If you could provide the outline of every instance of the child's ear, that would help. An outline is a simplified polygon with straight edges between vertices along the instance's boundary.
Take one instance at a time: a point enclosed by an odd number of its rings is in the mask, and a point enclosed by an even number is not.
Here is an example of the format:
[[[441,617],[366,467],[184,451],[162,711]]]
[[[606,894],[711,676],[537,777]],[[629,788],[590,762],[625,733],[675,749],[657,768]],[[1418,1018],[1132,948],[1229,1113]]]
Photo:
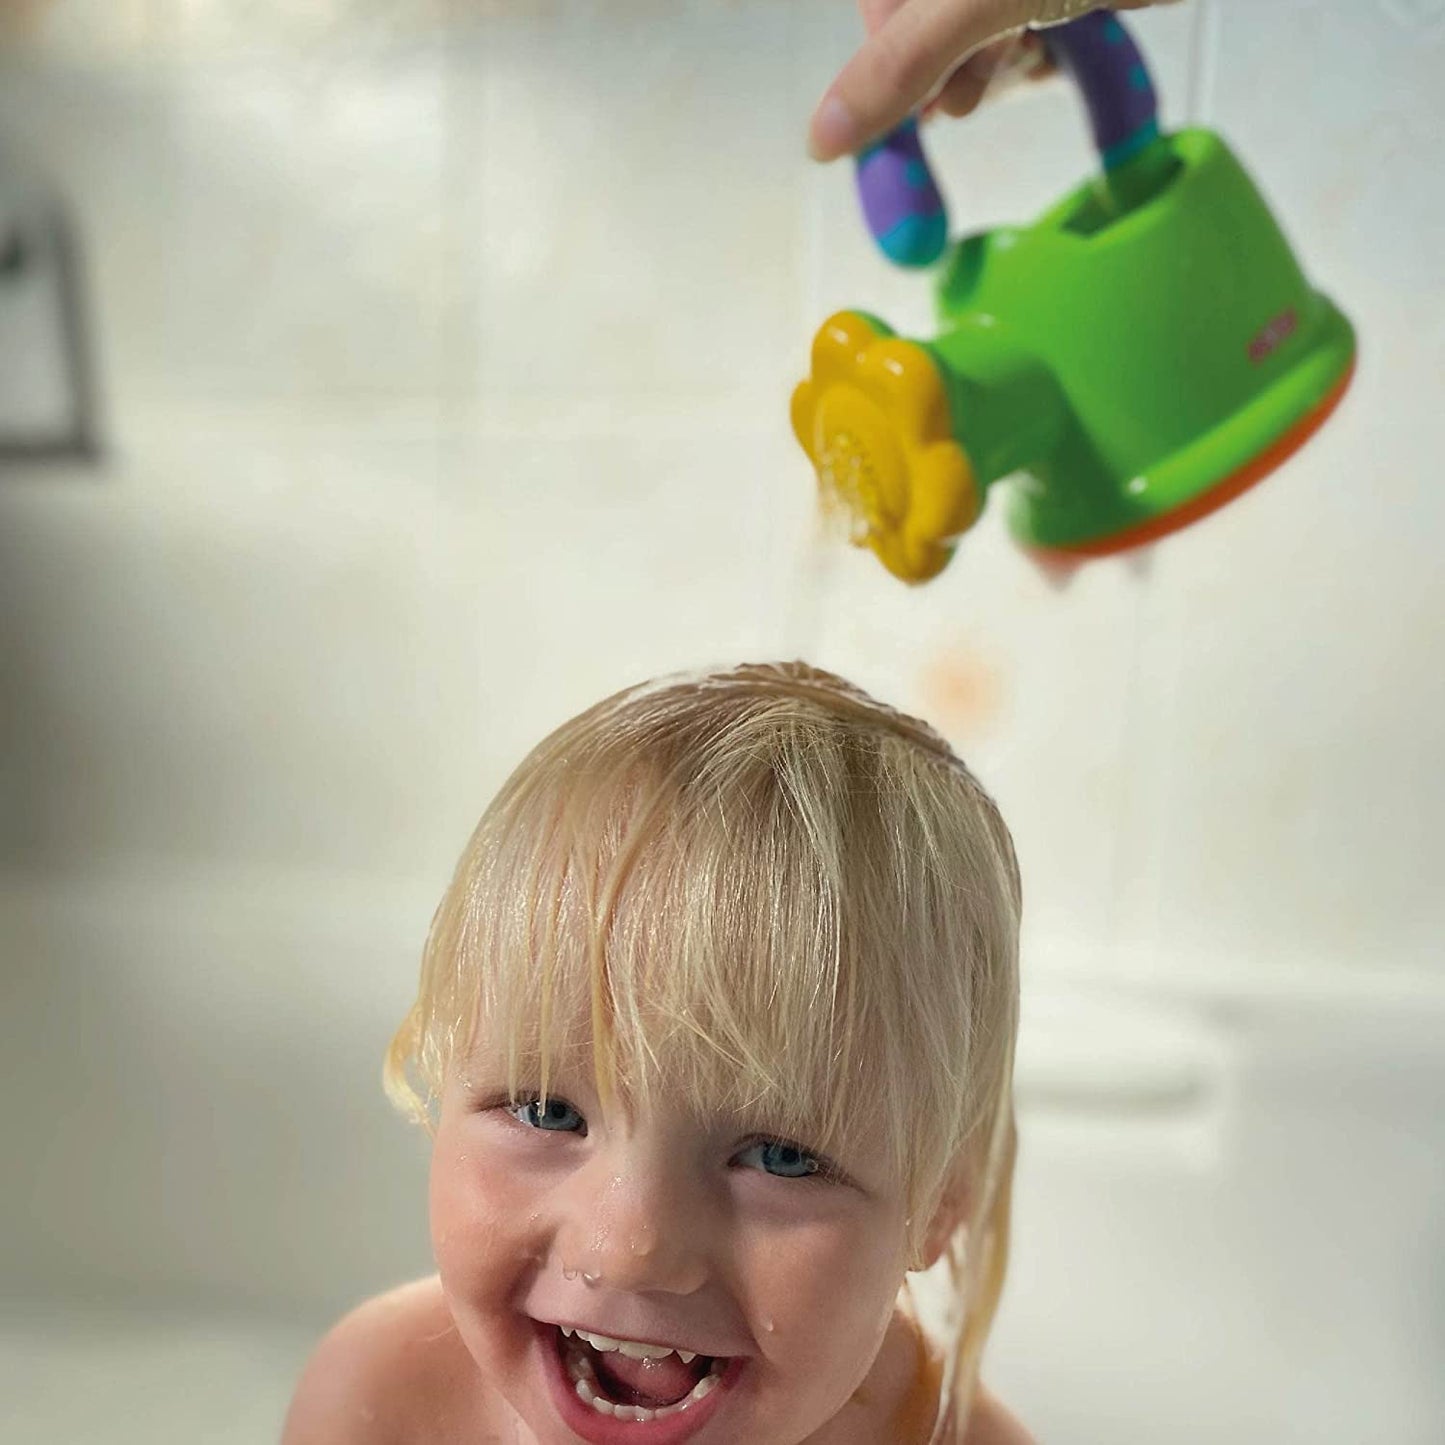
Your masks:
[[[921,1269],[931,1268],[943,1254],[953,1236],[969,1215],[973,1194],[973,1170],[965,1164],[960,1164],[950,1174],[939,1202],[930,1220],[923,1240]]]

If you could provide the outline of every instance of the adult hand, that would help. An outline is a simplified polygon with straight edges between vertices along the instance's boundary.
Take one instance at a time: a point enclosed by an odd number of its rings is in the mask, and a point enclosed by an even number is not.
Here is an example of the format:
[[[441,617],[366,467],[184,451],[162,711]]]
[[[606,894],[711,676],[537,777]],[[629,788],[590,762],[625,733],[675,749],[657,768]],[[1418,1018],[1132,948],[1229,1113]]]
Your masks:
[[[1106,6],[1103,0],[858,0],[869,38],[834,80],[816,110],[810,126],[809,149],[816,160],[827,161],[858,150],[890,131],[925,102],[953,116],[970,114],[990,89],[1013,75],[1047,73],[1050,68],[1041,42],[1024,27],[1059,23]],[[1175,0],[1113,0],[1107,8],[1130,10]]]

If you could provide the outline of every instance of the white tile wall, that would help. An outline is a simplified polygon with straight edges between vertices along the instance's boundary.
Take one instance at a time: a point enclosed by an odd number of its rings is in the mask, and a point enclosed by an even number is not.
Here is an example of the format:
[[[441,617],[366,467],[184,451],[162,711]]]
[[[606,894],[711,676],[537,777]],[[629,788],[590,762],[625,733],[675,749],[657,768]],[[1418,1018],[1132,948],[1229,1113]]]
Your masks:
[[[1105,977],[1259,1032],[1219,1065],[1252,1108],[1211,1114],[1207,1151],[1090,1173],[1097,1132],[1041,1116],[1022,1181],[1022,1223],[1058,1243],[1025,1259],[1000,1349],[1006,1379],[1127,1439],[1112,1394],[1061,1367],[1083,1322],[1040,1323],[1076,1225],[1121,1358],[1166,1295],[1148,1275],[1176,1246],[1218,1263],[1254,1209],[1269,1227],[1240,1249],[1276,1292],[1309,1280],[1301,1255],[1268,1272],[1305,1187],[1328,1189],[1329,1110],[1301,1124],[1344,1034],[1292,1032],[1288,1000],[1320,992],[1438,1016],[1442,786],[1440,378],[1445,371],[1440,0],[1197,0],[1136,17],[1171,120],[1220,126],[1258,177],[1313,274],[1359,323],[1363,359],[1352,397],[1302,457],[1219,517],[1135,562],[1095,564],[1059,590],[1013,549],[996,503],[942,580],[913,592],[816,532],[810,477],[787,432],[787,399],[815,325],[838,305],[865,304],[915,335],[931,326],[927,285],[884,269],[859,225],[847,170],[814,171],[801,154],[807,110],[858,34],[845,0],[415,0],[415,4],[60,0],[8,16],[0,58],[0,155],[51,178],[71,200],[87,249],[111,454],[96,472],[35,471],[0,480],[0,859],[9,888],[5,1011],[27,1031],[6,1098],[81,1041],[91,1051],[54,1115],[5,1123],[36,1178],[4,1229],[6,1277],[282,1299],[322,1309],[418,1257],[412,1152],[372,1090],[376,1053],[405,997],[426,913],[485,797],[540,732],[609,689],[662,670],[751,655],[809,655],[938,720],[1001,798],[1025,863],[1032,976],[1087,991]],[[1076,100],[1057,86],[1031,89],[933,137],[957,228],[1029,217],[1085,172],[1089,154]],[[1248,1365],[1208,1316],[1180,1332],[1156,1400],[1189,1400],[1197,1350],[1237,1382]],[[1438,1312],[1402,1300],[1403,1247],[1366,1260],[1390,1338],[1439,1339]],[[1378,1093],[1396,1037],[1384,1023],[1364,1043],[1355,1145],[1410,1111]],[[1286,1309],[1266,1412],[1277,1424],[1309,1391],[1308,1330]],[[1336,1224],[1425,1178],[1412,1148],[1377,1158]],[[1028,1103],[1101,1056],[1037,1038]],[[1389,1438],[1413,1441],[1439,1401],[1406,1369]],[[1412,1107],[1438,1118],[1439,1078],[1412,1065]],[[1053,1038],[1091,1038],[1098,1010],[1052,1014]],[[89,1099],[122,1075],[168,1101]],[[1250,1173],[1299,1124],[1290,1167]],[[291,1241],[273,1197],[278,1177],[299,1201]],[[312,1253],[283,1281],[267,1270],[299,1241]],[[1207,1303],[1231,1319],[1249,1307],[1245,1284]],[[85,1189],[98,1170],[113,1181],[105,1219]],[[351,1233],[334,1227],[351,1197],[368,1200]],[[261,1182],[249,1187],[229,1161],[250,1152]]]
[[[151,0],[162,37],[186,49],[224,51],[332,48],[385,50],[392,45],[441,34],[454,11],[483,0],[305,0],[255,0],[243,5],[230,0]]]
[[[771,434],[699,427],[682,435],[482,436],[469,444],[465,467],[479,491],[474,535],[479,654],[489,741],[512,760],[535,741],[538,717],[557,723],[607,693],[644,677],[767,651],[776,632],[768,591],[737,586],[768,550],[768,494],[787,455]],[[528,677],[525,699],[518,695],[517,678]]]
[[[5,495],[4,635],[13,664],[3,777],[6,797],[5,856],[13,868],[112,869],[152,860],[394,874],[444,869],[476,803],[483,756],[476,644],[462,618],[473,616],[472,561],[442,509],[441,447],[436,435],[370,425],[361,437],[347,424],[263,427],[181,413],[169,427],[132,429],[129,447],[100,477],[43,475],[13,484]],[[398,750],[420,754],[402,768]]]
[[[399,43],[383,52],[355,52],[340,46],[265,54],[204,54],[177,66],[174,87],[175,202],[166,236],[166,280],[161,322],[166,344],[169,387],[209,400],[276,403],[291,407],[338,401],[371,405],[416,397],[435,400],[447,374],[447,309],[444,55],[439,45]]]
[[[69,208],[87,272],[87,329],[95,349],[103,402],[123,425],[132,398],[162,393],[174,380],[168,367],[162,323],[167,255],[175,204],[175,108],[169,72],[131,51],[112,59],[79,61],[63,54],[42,63],[33,53],[15,49],[0,52],[0,162],[57,190]]]
[[[459,248],[460,269],[474,308],[473,398],[504,408],[514,400],[545,399],[550,411],[599,396],[620,407],[646,399],[732,405],[738,418],[771,419],[785,393],[790,353],[805,322],[797,284],[801,215],[796,104],[791,88],[791,6],[771,0],[727,4],[503,7],[501,15],[462,25],[450,55],[455,134],[474,171],[480,222]]]

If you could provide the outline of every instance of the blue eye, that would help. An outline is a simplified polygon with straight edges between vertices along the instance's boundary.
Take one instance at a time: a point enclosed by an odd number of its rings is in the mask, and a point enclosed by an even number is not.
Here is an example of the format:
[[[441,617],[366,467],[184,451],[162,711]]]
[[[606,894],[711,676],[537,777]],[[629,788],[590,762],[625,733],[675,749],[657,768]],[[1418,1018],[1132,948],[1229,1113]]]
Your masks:
[[[766,1173],[783,1178],[801,1178],[828,1173],[822,1160],[793,1144],[780,1140],[762,1140],[748,1146],[738,1156],[739,1162],[754,1163]]]
[[[586,1133],[586,1123],[578,1110],[561,1098],[549,1097],[544,1101],[536,1096],[517,1100],[508,1107],[508,1112],[521,1123],[541,1131]]]

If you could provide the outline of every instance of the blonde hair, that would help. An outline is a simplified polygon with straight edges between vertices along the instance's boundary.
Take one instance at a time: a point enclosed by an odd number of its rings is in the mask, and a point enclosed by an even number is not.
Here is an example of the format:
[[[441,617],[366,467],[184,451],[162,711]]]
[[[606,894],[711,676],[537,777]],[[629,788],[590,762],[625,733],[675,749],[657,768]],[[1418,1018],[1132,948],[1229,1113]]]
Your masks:
[[[628,689],[588,710],[547,737],[512,774],[480,821],[437,911],[425,946],[418,997],[387,1051],[385,1085],[396,1104],[425,1121],[482,1022],[500,1032],[512,1089],[523,1076],[545,1094],[556,1054],[589,1046],[600,1093],[643,1105],[661,1091],[706,1108],[734,1110],[823,1152],[844,1149],[863,1126],[883,1124],[897,1174],[905,1183],[914,1263],[933,1212],[955,1190],[965,1218],[945,1250],[958,1305],[944,1370],[939,1421],[964,1422],[1004,1275],[1013,1144],[1012,1069],[1017,1017],[1018,870],[1009,834],[994,804],[937,733],[829,674],[798,664],[753,665]]]

